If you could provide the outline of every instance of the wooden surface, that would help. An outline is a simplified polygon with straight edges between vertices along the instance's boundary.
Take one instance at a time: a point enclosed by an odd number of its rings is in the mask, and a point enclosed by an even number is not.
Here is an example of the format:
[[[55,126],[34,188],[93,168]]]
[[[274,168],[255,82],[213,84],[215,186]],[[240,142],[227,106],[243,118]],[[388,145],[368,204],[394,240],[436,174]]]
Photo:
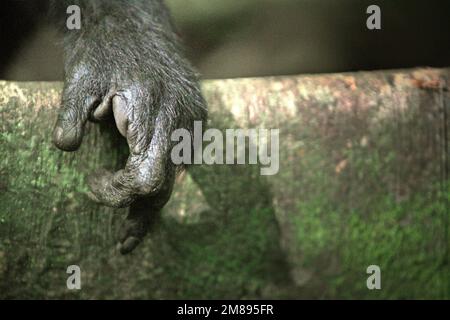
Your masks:
[[[159,223],[132,256],[122,257],[115,251],[115,233],[126,212],[98,206],[87,199],[85,179],[89,173],[100,167],[120,168],[126,156],[126,146],[110,125],[91,125],[81,150],[71,154],[62,153],[51,145],[51,132],[60,98],[61,83],[34,83],[0,82],[0,298],[276,298],[450,298],[448,217],[449,185],[450,69],[418,69],[412,70],[290,77],[206,81],[202,87],[210,108],[210,126],[216,128],[257,128],[280,129],[280,172],[273,176],[260,176],[259,166],[193,166],[178,179],[175,192]],[[82,291],[73,292],[66,289],[66,267],[72,264],[80,265],[82,272]],[[366,287],[366,268],[373,264],[381,266],[383,291],[369,291]]]

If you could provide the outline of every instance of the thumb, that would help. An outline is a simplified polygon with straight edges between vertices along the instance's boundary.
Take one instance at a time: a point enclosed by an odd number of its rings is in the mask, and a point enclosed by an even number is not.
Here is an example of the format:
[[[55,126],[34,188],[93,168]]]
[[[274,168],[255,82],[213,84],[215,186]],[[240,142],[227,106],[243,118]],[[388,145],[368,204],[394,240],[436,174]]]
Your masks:
[[[53,142],[56,147],[64,151],[74,151],[78,149],[81,144],[84,133],[84,128],[88,119],[90,114],[97,105],[99,100],[95,96],[79,97],[72,99],[68,99],[65,92],[63,99],[62,107],[60,108],[58,117],[53,132]]]

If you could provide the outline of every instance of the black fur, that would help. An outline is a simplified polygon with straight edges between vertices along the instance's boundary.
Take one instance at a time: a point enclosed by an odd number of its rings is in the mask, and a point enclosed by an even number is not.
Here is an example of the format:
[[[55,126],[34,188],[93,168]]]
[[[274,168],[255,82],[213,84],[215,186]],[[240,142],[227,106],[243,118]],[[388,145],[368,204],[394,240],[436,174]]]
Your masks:
[[[130,156],[124,169],[114,173],[105,173],[94,175],[90,182],[91,198],[108,206],[125,207],[144,197],[151,200],[146,214],[157,214],[170,198],[177,168],[169,158],[173,144],[170,138],[174,128],[186,128],[192,132],[194,120],[205,120],[207,113],[205,103],[200,91],[197,78],[189,62],[184,58],[182,48],[175,32],[168,10],[161,0],[81,0],[59,1],[52,2],[52,16],[59,29],[64,30],[65,80],[61,110],[55,127],[53,140],[57,147],[66,151],[74,151],[80,146],[86,121],[104,119],[113,111],[118,128],[127,139],[130,149]],[[132,214],[128,219],[121,241],[121,252],[130,252],[140,241],[145,233],[147,216]],[[69,5],[78,5],[81,9],[82,22],[80,30],[67,30],[65,26],[67,17],[66,10]]]

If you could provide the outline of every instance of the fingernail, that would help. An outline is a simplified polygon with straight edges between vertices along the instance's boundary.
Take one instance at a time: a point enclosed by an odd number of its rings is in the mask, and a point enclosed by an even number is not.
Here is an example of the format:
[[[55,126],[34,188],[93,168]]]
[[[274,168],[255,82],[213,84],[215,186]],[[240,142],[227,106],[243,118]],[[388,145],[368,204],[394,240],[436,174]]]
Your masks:
[[[80,147],[81,141],[78,130],[75,127],[70,130],[65,130],[61,127],[57,126],[54,130],[53,135],[53,142],[55,146],[64,151],[75,151]]]

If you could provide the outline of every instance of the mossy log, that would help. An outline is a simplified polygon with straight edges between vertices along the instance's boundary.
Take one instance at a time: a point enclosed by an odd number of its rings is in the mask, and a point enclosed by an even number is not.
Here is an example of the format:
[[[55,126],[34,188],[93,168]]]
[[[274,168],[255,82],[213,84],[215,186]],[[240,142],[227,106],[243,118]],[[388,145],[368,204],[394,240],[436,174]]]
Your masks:
[[[206,81],[202,87],[210,109],[210,126],[216,128],[257,128],[280,129],[280,170],[276,176],[261,176],[257,165],[192,166],[178,179],[175,191],[160,220],[137,250],[129,256],[122,256],[115,250],[116,232],[128,209],[111,209],[92,203],[86,196],[86,176],[98,168],[118,169],[127,157],[127,147],[111,124],[90,124],[81,149],[75,153],[63,153],[51,145],[51,132],[63,86],[59,83],[0,82],[0,298],[141,298],[407,298],[450,298],[449,273],[449,185],[450,69],[419,69],[414,70]],[[382,271],[382,290],[369,291],[366,286],[368,265],[379,265]],[[82,290],[70,291],[66,286],[68,265],[79,265],[82,272]]]

